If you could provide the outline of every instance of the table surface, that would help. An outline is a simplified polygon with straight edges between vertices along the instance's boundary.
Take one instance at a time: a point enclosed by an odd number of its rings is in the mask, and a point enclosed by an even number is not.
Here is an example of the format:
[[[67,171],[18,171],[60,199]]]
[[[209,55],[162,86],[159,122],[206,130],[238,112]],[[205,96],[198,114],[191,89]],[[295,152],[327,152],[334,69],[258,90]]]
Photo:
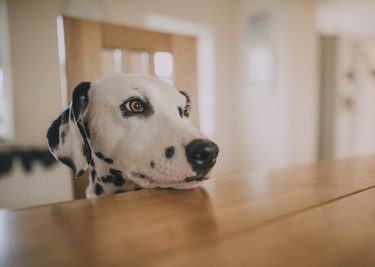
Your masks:
[[[331,161],[254,174],[238,174],[214,178],[205,183],[202,187],[187,191],[154,189],[103,197],[92,200],[81,200],[16,211],[0,210],[0,266],[192,266],[375,266],[375,156],[365,156],[348,159]]]

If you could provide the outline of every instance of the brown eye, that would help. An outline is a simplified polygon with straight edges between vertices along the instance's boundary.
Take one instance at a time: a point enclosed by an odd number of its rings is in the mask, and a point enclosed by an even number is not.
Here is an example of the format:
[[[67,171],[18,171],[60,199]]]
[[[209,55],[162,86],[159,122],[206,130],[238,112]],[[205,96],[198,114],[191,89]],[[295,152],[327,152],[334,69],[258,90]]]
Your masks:
[[[139,113],[143,112],[144,108],[144,107],[143,103],[139,100],[137,99],[133,99],[135,100],[132,100],[127,103],[126,104],[126,108],[130,111],[134,113]]]

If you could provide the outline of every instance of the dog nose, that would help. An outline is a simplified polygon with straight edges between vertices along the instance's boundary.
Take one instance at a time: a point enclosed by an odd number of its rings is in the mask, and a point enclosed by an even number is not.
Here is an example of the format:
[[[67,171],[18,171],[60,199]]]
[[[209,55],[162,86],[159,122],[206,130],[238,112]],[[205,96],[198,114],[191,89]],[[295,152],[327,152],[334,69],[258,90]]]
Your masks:
[[[205,139],[195,139],[189,143],[186,147],[186,156],[189,163],[194,171],[200,174],[202,174],[208,171],[212,168],[216,161],[219,150],[218,146],[213,142],[209,140]]]

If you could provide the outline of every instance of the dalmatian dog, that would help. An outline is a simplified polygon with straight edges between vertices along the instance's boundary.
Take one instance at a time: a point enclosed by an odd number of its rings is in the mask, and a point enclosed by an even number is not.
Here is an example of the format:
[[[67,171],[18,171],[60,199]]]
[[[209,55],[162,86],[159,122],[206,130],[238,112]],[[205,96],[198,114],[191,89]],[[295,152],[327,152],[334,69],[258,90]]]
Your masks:
[[[208,179],[217,158],[219,149],[215,143],[207,139],[202,132],[191,126],[189,117],[190,103],[188,95],[175,89],[167,83],[154,77],[125,74],[109,76],[97,81],[80,83],[74,90],[71,104],[52,124],[48,130],[47,135],[48,144],[51,152],[57,159],[72,169],[77,177],[83,175],[86,170],[90,169],[90,182],[86,190],[86,196],[90,198],[104,195],[136,190],[143,188],[164,188],[185,189],[197,187],[204,181]]]

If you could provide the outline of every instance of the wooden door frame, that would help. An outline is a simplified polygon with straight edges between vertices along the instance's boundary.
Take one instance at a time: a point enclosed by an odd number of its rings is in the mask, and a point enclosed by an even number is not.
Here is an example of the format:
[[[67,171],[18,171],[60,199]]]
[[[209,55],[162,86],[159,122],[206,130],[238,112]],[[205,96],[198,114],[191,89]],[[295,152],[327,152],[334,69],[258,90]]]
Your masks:
[[[335,132],[336,110],[336,100],[337,90],[336,75],[335,75],[337,66],[336,65],[337,37],[322,36],[320,37],[321,57],[320,64],[321,68],[320,77],[320,99],[319,130],[318,153],[318,160],[330,160],[334,158],[335,150]]]
[[[158,51],[169,52],[174,56],[174,65],[175,85],[177,89],[189,93],[192,102],[195,107],[191,113],[192,122],[194,126],[199,127],[197,94],[196,51],[196,38],[191,36],[163,33],[137,28],[95,21],[63,16],[64,38],[65,46],[66,74],[68,93],[68,100],[70,103],[73,90],[77,84],[83,81],[90,81],[100,79],[102,66],[101,51],[106,48],[113,49],[117,48],[144,51],[151,53]],[[74,191],[74,198],[85,198],[85,191],[88,181],[88,173],[80,179],[76,179],[73,183]]]

